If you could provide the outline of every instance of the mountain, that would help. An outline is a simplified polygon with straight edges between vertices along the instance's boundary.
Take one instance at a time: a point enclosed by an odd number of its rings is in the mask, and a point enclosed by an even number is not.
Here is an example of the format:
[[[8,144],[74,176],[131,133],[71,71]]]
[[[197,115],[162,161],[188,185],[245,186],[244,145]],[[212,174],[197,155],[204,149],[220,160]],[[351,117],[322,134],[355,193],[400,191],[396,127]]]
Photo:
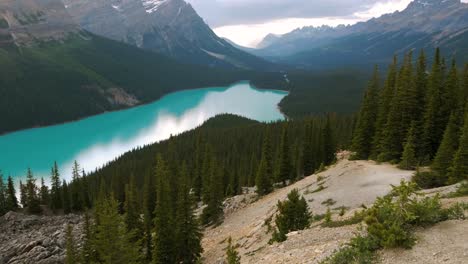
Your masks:
[[[413,49],[419,49],[423,48],[429,51],[440,46],[446,53],[466,61],[468,57],[468,4],[463,3],[459,0],[415,0],[409,4],[405,10],[399,11],[350,26],[343,25],[336,27],[305,27],[291,32],[282,36],[263,49],[257,50],[255,54],[267,57],[273,57],[279,61],[310,67],[331,67],[384,62],[395,53],[401,53]],[[272,41],[268,39],[263,43]]]
[[[65,122],[108,111],[120,109],[155,100],[166,94],[177,90],[202,87],[226,85],[239,80],[255,80],[266,85],[271,84],[273,74],[217,69],[201,66],[182,64],[168,57],[123,43],[97,36],[80,28],[67,13],[61,0],[9,0],[0,2],[0,117],[0,134],[16,130]]]
[[[241,68],[248,69],[269,69],[273,67],[270,63],[234,47],[223,39],[217,36],[196,12],[191,5],[183,0],[63,0],[68,11],[83,28],[95,34],[130,44],[140,48],[164,54],[186,63],[199,64],[215,67]]]

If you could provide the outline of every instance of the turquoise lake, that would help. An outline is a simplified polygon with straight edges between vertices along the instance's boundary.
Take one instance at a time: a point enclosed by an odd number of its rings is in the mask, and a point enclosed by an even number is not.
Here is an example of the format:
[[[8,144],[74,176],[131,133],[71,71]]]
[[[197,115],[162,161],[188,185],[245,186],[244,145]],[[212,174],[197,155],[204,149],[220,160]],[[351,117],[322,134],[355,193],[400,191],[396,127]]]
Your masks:
[[[278,109],[278,103],[286,96],[288,92],[269,90],[260,90],[253,87],[247,82],[241,82],[230,86],[181,91],[167,95],[152,103],[120,111],[106,113],[77,121],[59,125],[25,130],[0,136],[0,169],[5,176],[12,175],[16,180],[24,178],[28,167],[32,169],[35,176],[49,178],[50,168],[56,160],[63,178],[70,179],[71,167],[74,160],[78,161],[87,172],[100,167],[124,153],[136,147],[160,141],[196,127],[200,125],[208,119],[222,113],[235,114],[259,121],[273,121],[285,118]]]

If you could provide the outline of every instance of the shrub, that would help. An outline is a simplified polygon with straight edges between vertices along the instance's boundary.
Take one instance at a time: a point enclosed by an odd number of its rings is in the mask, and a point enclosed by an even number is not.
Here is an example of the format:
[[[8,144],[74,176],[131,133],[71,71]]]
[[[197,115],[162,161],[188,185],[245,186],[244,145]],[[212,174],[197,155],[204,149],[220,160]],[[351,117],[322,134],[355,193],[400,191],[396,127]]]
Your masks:
[[[304,198],[300,196],[297,189],[293,189],[288,195],[288,200],[281,202],[280,200],[277,205],[279,213],[275,221],[277,230],[274,231],[272,239],[272,243],[274,241],[281,242],[286,240],[286,234],[291,231],[302,230],[309,227],[310,223],[311,216],[309,212],[307,203]]]
[[[445,181],[443,176],[442,178],[437,172],[431,171],[421,172],[418,170],[414,175],[411,180],[416,183],[420,188],[427,189],[433,188],[440,187],[445,185]]]
[[[343,248],[330,257],[323,261],[322,260],[322,264],[370,264],[374,262],[375,258],[374,251],[378,249],[378,245],[375,240],[368,236],[357,235],[356,237],[352,238],[350,242]]]

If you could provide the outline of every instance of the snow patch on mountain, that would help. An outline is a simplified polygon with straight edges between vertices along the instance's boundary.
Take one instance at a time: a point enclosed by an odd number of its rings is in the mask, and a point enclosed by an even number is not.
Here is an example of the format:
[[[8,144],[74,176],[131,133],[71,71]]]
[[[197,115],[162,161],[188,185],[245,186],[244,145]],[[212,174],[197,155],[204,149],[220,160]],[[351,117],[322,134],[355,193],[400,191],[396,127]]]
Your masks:
[[[170,0],[142,0],[142,3],[147,13],[151,13],[150,14],[158,10],[160,6],[169,1]]]

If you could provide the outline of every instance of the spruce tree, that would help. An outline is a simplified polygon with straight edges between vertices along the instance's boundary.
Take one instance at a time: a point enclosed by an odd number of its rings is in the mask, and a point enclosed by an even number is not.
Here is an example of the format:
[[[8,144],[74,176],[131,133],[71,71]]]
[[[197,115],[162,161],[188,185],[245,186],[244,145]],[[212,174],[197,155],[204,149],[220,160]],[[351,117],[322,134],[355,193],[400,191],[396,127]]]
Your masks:
[[[152,263],[156,264],[175,263],[174,232],[173,208],[170,207],[171,201],[170,187],[168,180],[169,174],[166,162],[163,160],[162,156],[158,154],[156,164],[157,191],[157,195],[155,211],[154,225],[153,250]]]
[[[9,176],[7,181],[6,202],[6,210],[9,211],[16,211],[19,207],[18,201],[16,196],[16,192],[13,180],[11,176]]]
[[[425,54],[423,50],[421,51],[416,68],[416,73],[414,77],[415,78],[414,83],[416,91],[415,116],[415,132],[416,136],[415,139],[415,145],[416,157],[420,160],[424,155],[423,136],[424,116],[426,103],[427,89],[427,81],[428,77],[427,73],[426,58]]]
[[[407,170],[411,170],[415,169],[418,164],[417,163],[416,152],[415,148],[416,136],[416,122],[415,120],[412,124],[410,129],[406,138],[406,142],[404,148],[401,161],[398,167],[401,169]]]
[[[228,240],[228,245],[226,249],[226,262],[229,264],[240,264],[241,262],[241,258],[235,247],[232,243],[232,239],[230,236]]]
[[[443,92],[443,82],[444,74],[442,64],[442,59],[440,53],[440,49],[436,49],[435,57],[433,61],[432,69],[428,79],[428,91],[424,116],[423,135],[423,151],[425,160],[431,160],[436,153],[443,136],[444,131],[447,123],[446,120],[448,117],[443,115],[442,108],[443,108],[442,104],[445,100],[442,98]]]
[[[135,236],[137,237],[142,235],[143,230],[141,230],[142,224],[140,220],[140,212],[137,197],[137,191],[136,187],[134,183],[134,177],[130,177],[130,183],[125,186],[125,198],[124,209],[125,213],[124,216],[124,220],[127,230],[135,232]]]
[[[284,187],[285,185],[286,187],[286,181],[291,179],[293,174],[292,171],[293,171],[291,163],[290,150],[289,146],[288,125],[284,124],[281,136],[280,150],[279,163],[278,173],[276,178],[278,182],[282,182]]]
[[[75,211],[82,211],[83,209],[83,202],[82,193],[81,182],[80,171],[81,173],[80,167],[77,161],[74,161],[73,167],[72,170],[72,182],[69,184],[70,194],[71,209]]]
[[[336,145],[334,137],[334,133],[331,127],[331,125],[330,116],[327,116],[324,128],[322,130],[322,140],[321,140],[323,151],[323,163],[328,166],[334,162],[336,158],[335,153],[336,155]]]
[[[374,70],[373,76],[371,80],[365,93],[364,99],[361,105],[357,123],[352,142],[352,150],[355,152],[354,159],[368,159],[371,153],[372,145],[371,146],[372,140],[375,134],[375,129],[377,117],[378,107],[379,76],[378,70],[377,65]]]
[[[62,199],[62,206],[64,214],[69,214],[71,213],[71,209],[70,194],[68,185],[66,181],[64,179],[63,181],[61,191],[62,191],[61,195]]]
[[[370,158],[377,159],[378,155],[382,152],[382,145],[384,135],[385,127],[391,107],[391,103],[395,94],[395,89],[397,73],[397,58],[398,57],[394,56],[393,63],[389,67],[387,77],[383,89],[380,90],[378,102],[378,108],[375,129],[374,137],[372,139],[372,148]]]
[[[28,168],[27,176],[26,189],[26,201],[28,212],[32,214],[37,214],[42,212],[42,209],[40,205],[40,198],[38,194],[38,188],[36,185],[36,180],[34,177],[30,168]]]
[[[88,211],[86,211],[84,215],[83,233],[82,244],[81,256],[82,262],[84,264],[90,264],[92,259],[94,256],[93,245],[92,247],[93,236],[92,227],[90,217]]]
[[[465,110],[464,127],[463,125],[462,135],[459,142],[459,147],[457,151],[453,160],[453,164],[449,176],[449,183],[455,183],[464,180],[468,180],[468,110]]]
[[[156,202],[156,185],[151,179],[151,174],[147,174],[144,181],[143,199],[143,203],[144,231],[145,235],[143,241],[144,246],[145,250],[145,259],[147,263],[151,262],[152,258],[152,252],[153,248],[152,241],[153,221]]]
[[[209,190],[210,189],[207,205],[204,209],[202,213],[201,218],[202,224],[207,225],[217,224],[220,222],[223,215],[223,209],[222,205],[223,199],[223,188],[221,179],[221,175],[223,170],[219,167],[216,166],[217,163],[215,158],[212,158],[212,162],[211,169],[208,175],[211,177]]]
[[[3,175],[0,170],[0,216],[4,215],[7,211],[7,202],[6,195],[7,191],[6,189],[6,185],[4,184]]]
[[[66,254],[65,263],[68,264],[74,264],[79,262],[79,257],[78,253],[76,249],[76,244],[72,233],[73,229],[71,225],[69,224],[68,223],[66,230]]]
[[[303,144],[303,167],[304,175],[310,175],[314,173],[316,165],[315,164],[315,159],[313,151],[314,147],[314,142],[313,131],[312,122],[307,122],[306,126],[305,127],[305,133]]]
[[[257,171],[256,180],[256,192],[261,196],[265,195],[271,192],[272,188],[271,182],[270,179],[267,174],[267,163],[265,157],[262,157]]]
[[[194,214],[194,210],[195,206],[194,202],[194,198],[190,193],[190,188],[188,183],[189,179],[187,167],[185,163],[184,163],[181,168],[179,177],[180,181],[179,191],[177,201],[175,224],[176,229],[175,234],[175,240],[176,262],[179,263],[188,263],[186,264],[197,263],[203,250],[201,244],[202,233],[200,229],[199,224]]]
[[[50,205],[51,208],[54,212],[62,208],[62,203],[63,197],[62,199],[61,181],[59,172],[57,162],[54,162],[54,165],[51,170],[51,183],[50,198],[51,202]]]
[[[40,196],[40,200],[42,205],[49,205],[50,203],[49,193],[49,189],[47,185],[45,183],[44,178],[41,177],[41,181]]]
[[[138,248],[133,245],[129,236],[128,236],[123,218],[118,212],[118,202],[112,197],[113,195],[106,196],[101,193],[99,200],[96,202],[95,211],[95,232],[92,243],[94,249],[97,255],[97,261],[92,261],[98,263],[127,264],[136,263],[138,254],[137,250]]]
[[[454,156],[458,148],[458,143],[460,136],[455,114],[452,114],[449,122],[446,129],[441,143],[438,149],[437,153],[431,166],[431,170],[436,173],[439,178],[440,176],[440,181],[439,181],[441,185],[446,184],[448,180],[448,174],[450,166],[452,165]]]
[[[20,200],[22,207],[23,208],[27,208],[27,204],[28,200],[27,193],[26,185],[22,183],[21,179],[19,183],[20,195]]]

